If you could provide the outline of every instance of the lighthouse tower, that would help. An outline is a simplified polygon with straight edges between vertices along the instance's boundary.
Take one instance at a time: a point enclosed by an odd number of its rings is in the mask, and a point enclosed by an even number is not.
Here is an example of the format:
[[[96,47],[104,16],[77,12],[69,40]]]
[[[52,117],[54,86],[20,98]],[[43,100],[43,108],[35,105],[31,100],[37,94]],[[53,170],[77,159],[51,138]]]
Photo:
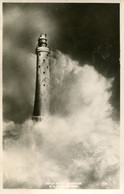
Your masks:
[[[49,114],[49,103],[50,99],[49,94],[50,76],[49,67],[49,49],[47,46],[47,35],[45,34],[41,34],[38,40],[38,45],[36,48],[37,61],[36,70],[36,83],[35,94],[35,98],[33,114],[32,119],[36,121],[40,121]]]

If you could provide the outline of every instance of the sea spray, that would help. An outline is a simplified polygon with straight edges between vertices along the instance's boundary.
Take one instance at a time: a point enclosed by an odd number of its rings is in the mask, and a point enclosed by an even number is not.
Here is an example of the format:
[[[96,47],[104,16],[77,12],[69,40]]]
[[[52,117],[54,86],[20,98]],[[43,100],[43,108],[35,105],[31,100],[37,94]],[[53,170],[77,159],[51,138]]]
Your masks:
[[[68,56],[58,51],[51,54],[51,94],[50,115],[40,123],[38,123],[28,120],[21,124],[17,124],[13,122],[4,122],[4,188],[50,188],[47,183],[66,183],[77,182],[81,183],[78,188],[87,189],[91,188],[95,189],[99,189],[103,188],[108,189],[119,188],[119,178],[118,174],[119,170],[119,124],[113,120],[112,115],[113,107],[111,106],[110,99],[112,94],[111,90],[113,79],[107,79],[96,71],[92,66],[88,65],[80,66],[79,61],[74,61]]]

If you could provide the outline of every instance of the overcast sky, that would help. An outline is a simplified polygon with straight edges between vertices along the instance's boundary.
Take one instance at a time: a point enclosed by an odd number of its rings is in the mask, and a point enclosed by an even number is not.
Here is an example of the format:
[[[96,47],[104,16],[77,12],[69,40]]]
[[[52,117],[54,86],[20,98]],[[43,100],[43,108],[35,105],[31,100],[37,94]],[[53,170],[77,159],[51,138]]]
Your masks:
[[[21,122],[31,115],[32,111],[32,106],[29,102],[29,95],[33,96],[31,85],[35,79],[35,74],[32,74],[32,60],[38,38],[41,32],[48,35],[49,46],[51,50],[59,50],[65,54],[68,54],[73,60],[78,60],[81,65],[86,64],[93,65],[99,73],[103,74],[107,78],[115,77],[113,88],[112,102],[117,112],[116,116],[119,115],[119,90],[120,86],[119,81],[120,76],[119,53],[119,4],[102,4],[90,3],[88,4],[82,3],[20,3],[3,3],[3,72],[4,106],[4,119],[18,121],[16,122]],[[20,110],[22,106],[24,106],[24,111]],[[21,118],[17,117],[20,112]],[[30,93],[25,91],[30,89]],[[19,96],[21,96],[21,101],[19,97]]]

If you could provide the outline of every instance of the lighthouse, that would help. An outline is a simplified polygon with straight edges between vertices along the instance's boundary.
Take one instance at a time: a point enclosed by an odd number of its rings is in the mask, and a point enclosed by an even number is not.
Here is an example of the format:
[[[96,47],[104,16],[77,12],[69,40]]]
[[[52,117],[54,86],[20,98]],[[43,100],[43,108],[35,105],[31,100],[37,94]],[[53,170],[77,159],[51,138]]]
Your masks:
[[[45,34],[41,34],[38,40],[38,46],[37,46],[35,51],[36,53],[36,80],[35,93],[35,97],[33,114],[32,119],[36,121],[40,121],[49,114],[50,94],[49,95],[50,83],[50,79],[49,62],[49,49],[47,46],[47,35]]]

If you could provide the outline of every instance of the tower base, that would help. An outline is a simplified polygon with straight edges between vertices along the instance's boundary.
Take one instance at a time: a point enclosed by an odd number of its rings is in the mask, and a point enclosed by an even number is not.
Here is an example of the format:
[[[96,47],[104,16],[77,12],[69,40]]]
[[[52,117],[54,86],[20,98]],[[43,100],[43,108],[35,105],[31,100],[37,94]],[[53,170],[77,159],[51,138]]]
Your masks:
[[[38,122],[43,120],[43,117],[41,116],[32,116],[32,120]]]

